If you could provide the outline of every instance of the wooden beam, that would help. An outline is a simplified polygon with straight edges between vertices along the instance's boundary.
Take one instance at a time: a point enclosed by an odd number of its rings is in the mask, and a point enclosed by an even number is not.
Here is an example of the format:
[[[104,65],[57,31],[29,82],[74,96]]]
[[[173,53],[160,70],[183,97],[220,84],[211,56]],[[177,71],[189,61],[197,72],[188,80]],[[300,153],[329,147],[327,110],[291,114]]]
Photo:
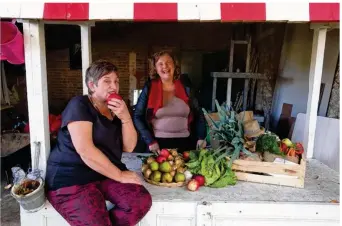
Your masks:
[[[315,30],[317,29],[321,29],[325,28],[330,29],[339,29],[339,23],[337,22],[330,22],[326,23],[312,23],[310,24],[310,28]]]
[[[249,79],[245,79],[244,83],[244,87],[243,100],[243,111],[246,111],[247,107],[247,103],[248,99],[247,101],[248,93],[249,83]]]
[[[33,20],[23,22],[24,43],[25,53],[26,79],[28,107],[30,130],[31,157],[33,166],[37,165],[36,159],[34,158],[36,149],[40,146],[40,154],[38,160],[39,162],[38,167],[43,173],[43,178],[45,177],[47,160],[50,150],[50,140],[48,114],[49,114],[48,107],[48,87],[47,82],[46,59],[44,25],[43,21]]]
[[[254,79],[259,79],[263,80],[267,79],[266,75],[265,74],[257,73],[250,73],[232,72],[212,72],[211,75],[212,77],[217,78],[239,78],[243,79],[247,78]]]
[[[318,103],[319,99],[320,89],[323,67],[324,57],[326,38],[327,28],[322,28],[320,29],[315,29],[314,31],[313,44],[312,48],[310,69],[309,80],[309,91],[307,104],[306,119],[304,134],[304,145],[306,152],[306,158],[313,158],[314,143],[317,118]]]
[[[228,78],[227,80],[227,84],[226,99],[226,103],[229,109],[231,105],[231,90],[232,82],[232,78]],[[233,66],[234,50],[234,40],[231,40],[230,46],[230,50],[229,65],[229,69],[228,67],[229,72],[233,72]]]
[[[86,24],[81,24],[83,25],[80,25],[81,34],[81,38],[82,66],[82,75],[83,93],[84,95],[88,94],[88,90],[87,86],[85,82],[86,71],[87,69],[90,65],[92,61],[91,41],[91,26],[90,26]]]
[[[212,111],[215,111],[215,106],[216,92],[217,82],[217,78],[215,78],[213,79],[213,83],[212,98]]]

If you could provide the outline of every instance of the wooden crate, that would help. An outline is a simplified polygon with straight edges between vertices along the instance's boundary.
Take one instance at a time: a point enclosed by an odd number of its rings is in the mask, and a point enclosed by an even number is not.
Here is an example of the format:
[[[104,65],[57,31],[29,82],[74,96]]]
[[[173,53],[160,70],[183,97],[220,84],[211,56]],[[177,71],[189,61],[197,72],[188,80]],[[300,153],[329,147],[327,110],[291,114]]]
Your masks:
[[[236,160],[233,162],[232,169],[234,170],[238,180],[252,182],[289,186],[293,187],[304,188],[304,184],[306,164],[306,159],[302,158],[300,164],[291,165],[293,164],[287,164],[268,162],[262,162],[242,160]]]

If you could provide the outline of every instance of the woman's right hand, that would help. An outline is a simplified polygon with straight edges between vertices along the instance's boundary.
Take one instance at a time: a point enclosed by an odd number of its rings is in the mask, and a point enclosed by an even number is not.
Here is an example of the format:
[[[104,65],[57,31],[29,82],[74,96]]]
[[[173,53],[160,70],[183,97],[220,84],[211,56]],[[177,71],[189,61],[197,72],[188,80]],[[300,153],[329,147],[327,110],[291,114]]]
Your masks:
[[[138,175],[138,174],[132,171],[122,171],[121,174],[120,182],[123,183],[131,183],[141,185],[141,179]]]
[[[151,152],[155,154],[159,154],[160,148],[157,142],[155,142],[149,145],[149,149]]]

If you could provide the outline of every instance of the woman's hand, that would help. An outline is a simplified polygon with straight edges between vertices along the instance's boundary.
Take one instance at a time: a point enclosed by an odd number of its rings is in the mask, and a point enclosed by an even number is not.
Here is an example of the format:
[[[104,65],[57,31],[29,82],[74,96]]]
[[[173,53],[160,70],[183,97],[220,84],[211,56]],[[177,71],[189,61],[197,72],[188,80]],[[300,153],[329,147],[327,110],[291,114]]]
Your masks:
[[[199,148],[205,148],[207,144],[205,140],[198,140],[197,143],[196,147]]]
[[[114,98],[108,102],[108,108],[124,123],[131,120],[131,117],[126,104],[123,100],[119,100]]]
[[[159,154],[160,150],[160,148],[157,142],[155,142],[149,145],[149,150],[155,154]]]
[[[136,173],[132,171],[122,171],[121,174],[120,182],[123,183],[131,183],[141,185],[141,180],[137,173]]]

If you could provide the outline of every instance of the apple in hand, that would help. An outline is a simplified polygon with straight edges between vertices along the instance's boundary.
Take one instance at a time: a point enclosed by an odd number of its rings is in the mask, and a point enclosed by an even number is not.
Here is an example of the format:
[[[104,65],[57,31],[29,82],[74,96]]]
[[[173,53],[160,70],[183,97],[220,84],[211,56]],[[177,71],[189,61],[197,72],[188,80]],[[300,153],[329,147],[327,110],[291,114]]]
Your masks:
[[[107,105],[109,101],[113,99],[123,100],[121,96],[115,93],[112,93],[108,96],[107,101]]]

